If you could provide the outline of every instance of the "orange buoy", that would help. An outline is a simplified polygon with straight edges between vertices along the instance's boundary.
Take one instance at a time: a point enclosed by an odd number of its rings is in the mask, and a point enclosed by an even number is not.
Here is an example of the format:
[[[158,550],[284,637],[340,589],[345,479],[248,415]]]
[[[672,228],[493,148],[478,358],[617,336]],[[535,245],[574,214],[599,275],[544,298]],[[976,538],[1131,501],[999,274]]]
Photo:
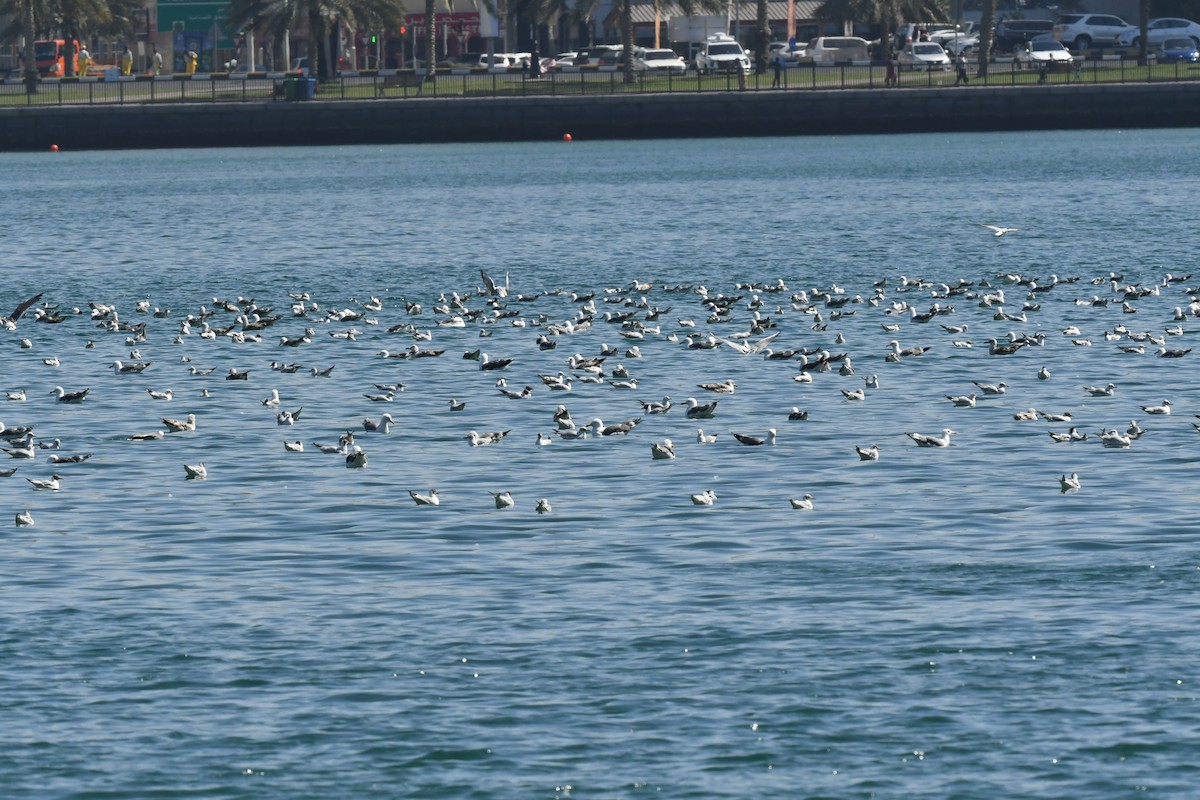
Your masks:
[[[572,140],[572,135],[569,133],[565,133],[562,138],[564,142],[571,142]]]
[[[53,152],[58,152],[58,148],[57,144],[52,144],[50,147],[50,151]]]

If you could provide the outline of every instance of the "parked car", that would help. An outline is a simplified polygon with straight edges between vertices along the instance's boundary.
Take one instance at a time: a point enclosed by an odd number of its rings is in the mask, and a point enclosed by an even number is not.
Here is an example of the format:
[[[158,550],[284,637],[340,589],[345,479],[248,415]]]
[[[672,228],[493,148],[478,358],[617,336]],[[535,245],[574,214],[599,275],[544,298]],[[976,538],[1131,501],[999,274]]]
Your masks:
[[[897,58],[897,62],[901,69],[906,68],[913,70],[924,70],[928,71],[947,70],[951,69],[951,60],[941,45],[931,42],[916,42],[906,45]]]
[[[954,28],[939,30],[929,35],[929,41],[940,44],[949,52],[957,53],[965,47],[960,43],[964,40],[974,39],[977,43],[981,28],[979,22],[964,22]]]
[[[994,43],[995,52],[1006,53],[1013,52],[1038,36],[1052,35],[1054,30],[1054,21],[1047,19],[1005,19],[996,24]]]
[[[1159,47],[1165,39],[1190,38],[1195,46],[1200,47],[1200,24],[1187,19],[1177,18],[1157,18],[1149,20],[1147,31],[1147,43],[1150,48]],[[1140,46],[1141,30],[1136,26],[1130,26],[1118,36],[1118,46],[1136,48]]]
[[[819,37],[810,41],[806,51],[815,63],[833,63],[851,61],[864,61],[870,59],[869,50],[870,43],[866,40],[858,37]]]
[[[603,58],[614,51],[619,51],[623,47],[620,45],[596,45],[579,51],[573,63],[577,66],[597,66],[601,63]]]
[[[932,41],[933,37],[945,31],[956,32],[957,26],[953,23],[946,23],[908,23],[900,26],[897,30],[895,41],[895,47],[900,51],[908,44],[923,41]]]
[[[741,46],[736,40],[726,34],[717,34],[709,36],[695,56],[695,67],[702,74],[706,74],[716,71],[732,71],[740,68],[745,74],[749,74],[751,67],[750,59]]]
[[[1159,63],[1195,63],[1200,62],[1200,50],[1192,39],[1185,37],[1165,39],[1160,46],[1158,59]]]
[[[782,56],[784,60],[785,65],[795,65],[802,58],[806,56],[807,51],[798,42],[793,50],[788,42],[782,41],[776,41],[768,44],[768,63],[770,63],[778,56]]]
[[[686,72],[687,66],[685,61],[677,54],[673,50],[667,49],[639,48],[634,51],[634,70],[641,73],[652,72],[664,72],[672,74],[682,74]]]
[[[1088,50],[1094,47],[1116,47],[1121,34],[1131,26],[1118,16],[1102,14],[1073,13],[1061,15],[1054,21],[1053,38],[1079,51]]]
[[[972,52],[978,49],[980,41],[978,34],[974,35],[957,37],[942,45],[950,56],[956,56],[961,52]]]
[[[1027,44],[1023,50],[1017,52],[1016,57],[1017,64],[1024,63],[1033,68],[1039,68],[1043,66],[1053,66],[1057,64],[1069,64],[1073,62],[1073,57],[1064,45],[1054,39],[1036,39]]]
[[[512,54],[502,53],[495,53],[490,56],[486,53],[482,53],[480,56],[476,66],[482,68],[500,70],[504,70],[519,65],[516,59]]]

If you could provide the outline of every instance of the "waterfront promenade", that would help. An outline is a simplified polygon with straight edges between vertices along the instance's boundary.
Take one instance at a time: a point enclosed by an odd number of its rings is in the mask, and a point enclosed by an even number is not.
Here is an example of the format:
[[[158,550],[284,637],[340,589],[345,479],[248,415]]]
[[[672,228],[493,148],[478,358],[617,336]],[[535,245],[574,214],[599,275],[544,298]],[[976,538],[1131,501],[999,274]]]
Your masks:
[[[101,149],[384,143],[519,141],[560,139],[569,133],[574,139],[632,139],[731,136],[1176,127],[1200,127],[1200,82],[1137,84],[1066,84],[774,92],[739,91],[693,93],[463,98],[432,97],[290,103],[270,100],[232,103],[169,103],[117,105],[37,106],[0,108],[0,150]]]

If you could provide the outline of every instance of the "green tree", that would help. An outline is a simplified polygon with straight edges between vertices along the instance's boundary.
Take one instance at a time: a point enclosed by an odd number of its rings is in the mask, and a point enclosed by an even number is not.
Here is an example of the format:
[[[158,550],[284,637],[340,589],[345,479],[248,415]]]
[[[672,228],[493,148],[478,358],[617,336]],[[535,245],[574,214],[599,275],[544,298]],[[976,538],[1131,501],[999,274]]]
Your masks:
[[[635,0],[614,0],[613,7],[621,21],[621,32],[623,51],[623,74],[625,83],[630,84],[636,82],[632,54],[634,43],[634,36],[632,20],[632,10]],[[677,12],[688,16],[719,12],[727,9],[727,0],[675,0],[672,13]],[[577,21],[587,21],[592,19],[598,8],[600,0],[581,0],[572,10],[572,18]],[[666,5],[660,0],[653,0],[655,7],[666,11]]]
[[[336,56],[331,56],[327,48],[330,23],[340,21],[355,29],[361,27],[394,27],[399,25],[403,17],[404,7],[401,0],[232,0],[227,15],[227,24],[234,29],[252,28],[273,38],[286,35],[299,20],[307,20],[309,32],[309,47],[308,54],[310,75],[325,81],[333,75]]]
[[[914,23],[939,21],[949,18],[948,3],[944,0],[826,0],[817,10],[816,15],[819,19],[829,19],[845,22],[878,23],[881,29],[881,57],[886,60],[892,47],[891,36],[899,19]]]
[[[64,75],[69,77],[75,75],[75,41],[84,38],[84,31],[97,29],[114,22],[114,13],[108,0],[57,0],[53,3],[51,13],[55,16],[56,26],[65,41],[64,50]],[[118,4],[118,13],[123,10]]]

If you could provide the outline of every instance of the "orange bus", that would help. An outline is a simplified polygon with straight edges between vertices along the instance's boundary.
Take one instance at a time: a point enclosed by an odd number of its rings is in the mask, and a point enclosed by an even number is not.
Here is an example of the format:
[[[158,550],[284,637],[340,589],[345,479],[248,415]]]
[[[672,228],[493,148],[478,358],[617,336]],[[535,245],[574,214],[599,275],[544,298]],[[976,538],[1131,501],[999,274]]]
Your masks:
[[[65,73],[65,61],[66,41],[62,39],[34,41],[34,51],[36,67],[40,75],[51,77],[62,77]],[[73,41],[74,47],[73,56],[75,67],[73,74],[78,74],[78,60],[79,46],[78,41]]]

